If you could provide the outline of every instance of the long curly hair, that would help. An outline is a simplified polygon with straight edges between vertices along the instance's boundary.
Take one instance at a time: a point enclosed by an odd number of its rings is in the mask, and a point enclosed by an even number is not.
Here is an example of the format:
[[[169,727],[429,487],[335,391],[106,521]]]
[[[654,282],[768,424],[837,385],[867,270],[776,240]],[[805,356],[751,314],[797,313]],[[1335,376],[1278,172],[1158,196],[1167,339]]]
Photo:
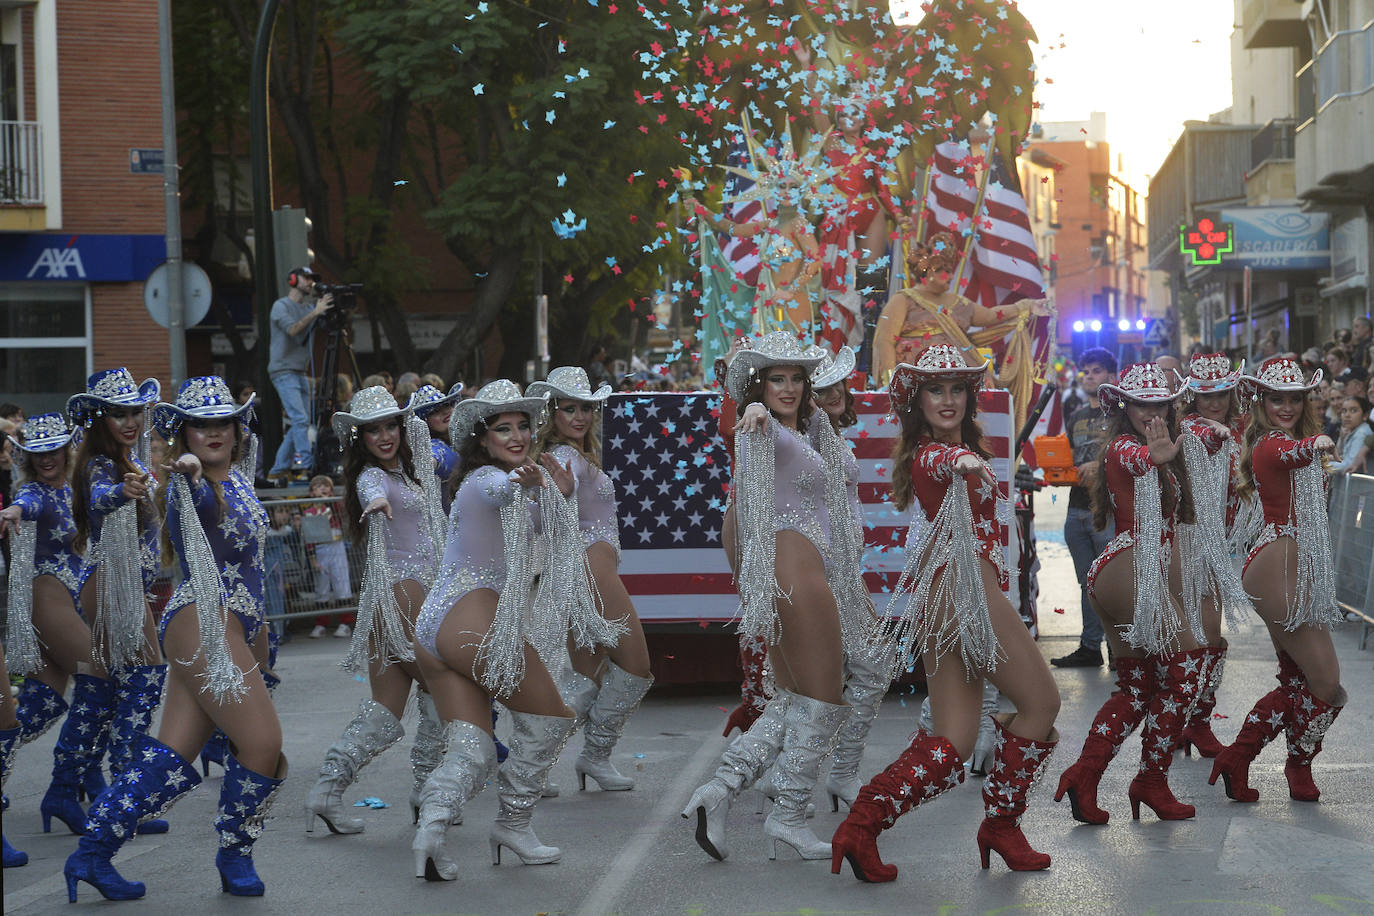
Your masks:
[[[600,405],[592,404],[598,418],[589,427],[581,442],[568,439],[557,432],[555,416],[560,407],[554,403],[548,411],[536,434],[531,456],[536,462],[544,453],[561,444],[566,444],[576,449],[588,462],[598,469],[602,468],[601,411]],[[583,403],[574,399],[556,398],[557,402]]]
[[[738,403],[738,415],[742,416],[748,405],[757,402],[764,403],[764,395],[767,373],[777,368],[786,368],[782,365],[767,367],[763,370],[755,373],[744,389],[742,400]],[[797,432],[803,435],[807,433],[812,415],[816,409],[809,374],[802,368],[803,380],[803,389],[797,412]]]
[[[898,416],[903,430],[893,449],[891,479],[894,506],[900,511],[904,511],[913,503],[914,493],[911,465],[923,439],[933,438],[933,430],[920,408],[919,387],[911,399],[909,409]],[[960,438],[963,445],[984,459],[991,459],[994,455],[986,442],[983,430],[978,419],[978,387],[966,383],[966,410],[961,425]]]
[[[1124,434],[1142,442],[1141,436],[1136,432],[1123,406],[1112,409],[1107,433],[1103,441],[1103,447],[1097,461],[1097,472],[1092,489],[1093,522],[1096,530],[1104,530],[1112,517],[1112,508],[1106,470],[1106,459],[1110,444]],[[1176,488],[1170,474],[1163,473],[1165,467],[1160,467],[1161,507],[1166,516],[1176,511],[1178,523],[1191,524],[1195,522],[1194,506],[1187,474],[1184,452],[1182,447],[1166,467],[1173,470],[1178,483]],[[1170,403],[1165,419],[1171,439],[1177,440],[1179,433],[1179,417],[1176,403]]]
[[[90,532],[89,488],[91,480],[91,463],[98,458],[107,458],[114,464],[116,479],[121,480],[125,473],[142,473],[132,460],[131,453],[110,433],[105,416],[98,416],[90,426],[82,430],[81,440],[71,465],[72,502],[73,516],[76,531],[72,549],[79,554],[84,553],[88,545]],[[147,510],[140,500],[138,511],[141,526]]]
[[[344,463],[343,470],[345,490],[344,502],[347,530],[355,541],[364,535],[361,518],[363,508],[357,493],[356,483],[360,474],[368,467],[377,465],[377,460],[367,448],[362,438],[361,426],[350,441],[344,445]],[[419,481],[414,468],[414,457],[410,446],[406,428],[406,420],[403,416],[395,418],[399,423],[399,442],[397,453],[400,468],[405,477],[418,485]]]
[[[170,529],[167,516],[167,504],[171,483],[170,478],[158,491],[155,497],[156,506],[161,525],[159,540],[162,563],[164,567],[174,566],[177,559],[174,553],[170,538]],[[167,455],[173,460],[190,451],[185,434],[186,425],[183,421],[168,444]],[[230,458],[231,465],[239,459],[245,438],[243,423],[234,422],[235,439]],[[222,484],[205,476],[211,486],[216,497],[219,519],[227,510]]]
[[[498,464],[492,456],[481,442],[490,428],[490,422],[505,413],[519,413],[525,416],[533,428],[535,420],[523,411],[507,410],[476,421],[472,432],[459,450],[458,466],[451,480],[451,491],[456,494],[462,483],[469,474],[483,467]]]
[[[1253,465],[1253,451],[1260,438],[1272,431],[1284,431],[1269,420],[1264,406],[1265,394],[1258,399],[1249,401],[1248,410],[1248,423],[1244,434],[1241,458],[1238,466],[1236,486],[1238,495],[1246,500],[1255,494],[1256,488]],[[1322,424],[1306,394],[1302,393],[1303,407],[1292,435],[1299,440],[1320,435],[1323,431]]]

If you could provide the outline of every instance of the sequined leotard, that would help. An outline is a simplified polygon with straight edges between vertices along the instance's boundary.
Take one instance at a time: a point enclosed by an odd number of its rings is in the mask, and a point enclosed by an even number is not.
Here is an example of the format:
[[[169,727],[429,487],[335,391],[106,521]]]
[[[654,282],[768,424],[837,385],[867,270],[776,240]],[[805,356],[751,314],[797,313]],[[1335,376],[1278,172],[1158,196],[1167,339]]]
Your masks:
[[[89,463],[88,512],[90,532],[87,562],[89,566],[100,538],[105,517],[129,502],[123,491],[123,476],[108,457],[98,456]],[[156,513],[148,506],[141,506],[139,510],[141,553],[140,557],[145,591],[150,590],[157,576],[160,566],[158,545],[159,525]],[[129,460],[138,471],[148,476],[148,470],[136,456],[130,455]],[[82,574],[89,575],[89,569]]]
[[[408,579],[414,580],[428,589],[433,585],[437,562],[432,542],[425,529],[424,498],[421,486],[398,471],[388,472],[373,464],[360,471],[355,485],[360,505],[365,507],[380,496],[390,503],[392,516],[387,522],[387,558],[392,574],[392,584]]]
[[[589,548],[597,542],[605,542],[614,549],[618,563],[620,558],[619,529],[615,484],[605,472],[591,463],[573,446],[564,444],[552,449],[552,455],[561,465],[570,465],[574,475],[579,524],[585,546]]]
[[[59,580],[72,596],[75,607],[79,610],[81,589],[91,571],[72,547],[75,534],[75,526],[72,514],[72,489],[68,483],[56,488],[38,481],[29,481],[20,487],[12,503],[21,507],[23,520],[36,522],[37,539],[34,559],[36,576],[50,575]]]

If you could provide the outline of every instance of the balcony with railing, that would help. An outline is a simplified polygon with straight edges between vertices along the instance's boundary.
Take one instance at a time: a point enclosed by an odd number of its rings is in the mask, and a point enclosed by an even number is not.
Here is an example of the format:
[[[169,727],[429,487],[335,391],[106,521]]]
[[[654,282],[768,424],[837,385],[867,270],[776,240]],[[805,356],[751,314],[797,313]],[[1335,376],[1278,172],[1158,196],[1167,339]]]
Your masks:
[[[45,202],[42,163],[43,157],[41,125],[37,122],[2,120],[0,124],[0,205],[15,205],[40,208]]]
[[[1295,179],[1294,144],[1296,122],[1293,118],[1272,119],[1252,135],[1250,142],[1250,162],[1245,181],[1247,206],[1261,206],[1290,202],[1296,198]]]
[[[1367,195],[1374,171],[1374,20],[1360,28],[1336,32],[1316,53],[1310,65],[1297,73],[1300,125],[1296,132],[1295,147],[1297,166],[1296,185],[1298,196],[1319,202],[1342,203]],[[1308,109],[1312,113],[1309,120],[1302,120]]]
[[[1244,47],[1248,49],[1292,47],[1305,48],[1309,38],[1302,12],[1302,5],[1292,0],[1243,0],[1241,8],[1241,24]]]

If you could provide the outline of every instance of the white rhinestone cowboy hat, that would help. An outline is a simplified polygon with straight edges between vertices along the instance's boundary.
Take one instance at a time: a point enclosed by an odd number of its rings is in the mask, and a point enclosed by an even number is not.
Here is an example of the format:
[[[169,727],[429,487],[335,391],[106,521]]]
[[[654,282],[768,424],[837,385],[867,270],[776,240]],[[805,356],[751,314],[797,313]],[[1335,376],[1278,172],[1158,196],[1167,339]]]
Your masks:
[[[409,414],[413,408],[415,400],[414,393],[406,406],[398,406],[395,397],[382,386],[371,386],[356,393],[350,403],[347,411],[338,411],[333,415],[332,422],[336,434],[342,443],[351,441],[358,427],[396,417],[402,417]]]
[[[531,383],[526,390],[526,395],[531,397],[546,394],[556,398],[563,398],[585,402],[603,403],[612,393],[612,386],[604,385],[592,392],[588,375],[583,368],[574,366],[557,367],[550,372],[546,380]]]
[[[461,448],[469,437],[473,435],[478,422],[501,413],[518,412],[526,414],[530,419],[532,426],[537,426],[547,402],[547,395],[536,396],[522,395],[518,384],[506,379],[499,379],[486,384],[472,397],[461,402],[455,407],[450,423],[450,442],[456,448]]]
[[[1175,377],[1181,383],[1177,391],[1171,391],[1165,371],[1155,362],[1133,364],[1121,377],[1119,384],[1104,383],[1099,387],[1098,398],[1104,403],[1118,406],[1128,401],[1140,404],[1166,404],[1174,402],[1188,392],[1182,378],[1175,370]]]
[[[1305,382],[1301,365],[1290,357],[1274,356],[1262,363],[1257,374],[1253,376],[1247,374],[1240,376],[1243,396],[1258,397],[1260,388],[1276,391],[1308,392],[1319,386],[1324,376],[1323,370],[1317,369],[1309,382]]]
[[[776,366],[796,366],[809,373],[821,364],[825,352],[816,346],[803,346],[791,331],[774,331],[742,347],[733,358],[726,372],[725,387],[727,394],[737,403],[741,403],[748,385],[758,373],[765,369]]]
[[[166,440],[170,441],[183,421],[190,419],[224,419],[243,420],[253,406],[256,395],[251,396],[245,404],[237,405],[228,387],[222,378],[215,376],[187,378],[179,388],[175,403],[159,403],[153,408],[152,421],[154,430]]]
[[[822,349],[824,355],[821,363],[812,374],[811,379],[813,390],[817,390],[829,387],[845,380],[854,372],[856,361],[855,353],[852,348],[846,345],[841,347],[839,351],[833,357]]]
[[[991,365],[991,359],[975,366],[968,364],[960,348],[945,343],[927,347],[919,353],[915,364],[899,363],[895,369],[889,387],[889,393],[894,413],[904,414],[912,408],[912,402],[921,385],[927,382],[938,380],[949,381],[963,381],[976,387],[981,386]]]
[[[1188,368],[1189,374],[1185,380],[1190,394],[1206,394],[1226,392],[1236,388],[1244,371],[1243,359],[1239,368],[1232,370],[1230,358],[1225,353],[1211,353],[1193,355]]]
[[[460,399],[464,382],[459,381],[445,394],[433,386],[427,384],[415,391],[410,402],[415,414],[422,419],[446,405],[455,403]]]
[[[46,413],[26,418],[20,429],[20,438],[9,436],[9,441],[17,448],[28,453],[43,453],[55,451],[65,447],[70,443],[73,435],[62,415],[55,413]]]
[[[66,414],[71,425],[89,425],[95,417],[102,415],[106,407],[145,407],[156,402],[160,395],[160,384],[156,379],[150,378],[137,385],[128,369],[121,367],[116,369],[99,371],[89,377],[87,391],[70,397],[66,406]]]

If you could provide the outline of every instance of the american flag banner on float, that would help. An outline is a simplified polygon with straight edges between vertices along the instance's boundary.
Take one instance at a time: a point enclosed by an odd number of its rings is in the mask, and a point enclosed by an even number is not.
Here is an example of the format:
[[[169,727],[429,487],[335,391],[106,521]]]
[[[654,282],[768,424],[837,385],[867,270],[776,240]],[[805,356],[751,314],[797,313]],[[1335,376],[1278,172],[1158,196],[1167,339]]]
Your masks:
[[[616,485],[622,550],[620,574],[641,618],[650,621],[725,621],[734,617],[739,603],[721,544],[721,528],[730,480],[730,460],[717,427],[721,395],[709,393],[614,394],[603,410],[604,467]],[[890,454],[900,426],[888,416],[888,394],[870,392],[855,395],[859,422],[845,432],[854,446],[860,469],[859,496],[865,512],[865,578],[880,609],[901,569],[908,516],[895,510],[890,501]],[[1006,391],[981,392],[979,418],[994,455],[993,468],[1007,500],[1012,470],[1010,456],[1013,433],[1010,397]],[[1015,568],[1015,554],[1007,527],[1001,535],[1009,566]]]

